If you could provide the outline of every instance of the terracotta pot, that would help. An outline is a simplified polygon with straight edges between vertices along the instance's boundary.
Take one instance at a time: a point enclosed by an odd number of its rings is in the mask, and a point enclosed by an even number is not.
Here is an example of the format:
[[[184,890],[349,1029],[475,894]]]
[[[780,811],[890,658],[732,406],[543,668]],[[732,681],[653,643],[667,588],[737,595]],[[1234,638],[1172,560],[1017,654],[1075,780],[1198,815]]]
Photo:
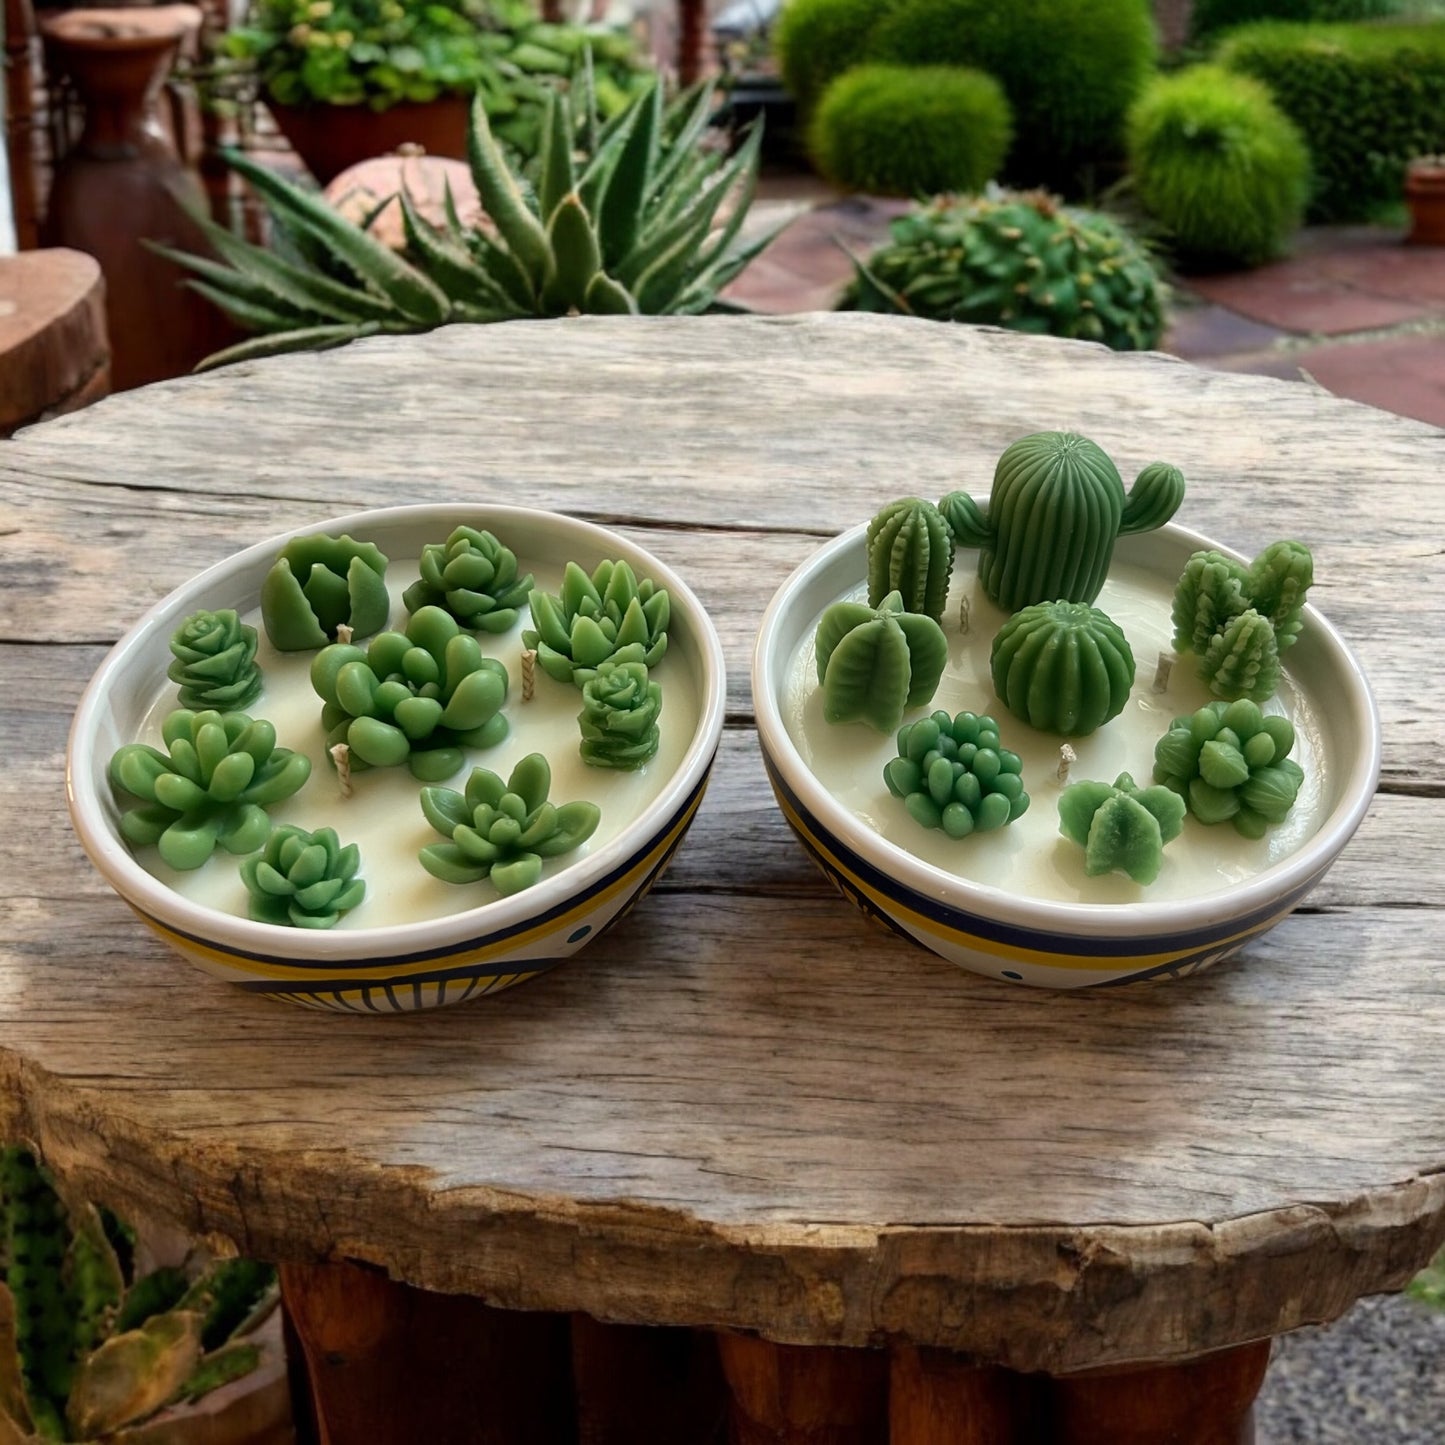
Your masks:
[[[429,155],[417,155],[406,152],[374,158],[346,169],[325,187],[325,199],[345,218],[359,225],[371,217],[370,234],[393,250],[404,250],[406,240],[398,194],[405,189],[419,215],[440,227],[446,220],[445,195],[449,188],[460,224],[468,228],[481,227],[494,234],[491,220],[485,216],[468,166],[461,161]]]
[[[1412,225],[1406,240],[1412,244],[1445,245],[1445,160],[1415,161],[1407,167],[1404,188],[1405,199],[1411,213]]]
[[[403,102],[380,112],[361,106],[310,105],[292,106],[266,101],[282,132],[320,184],[324,186],[344,170],[364,160],[398,150],[402,145],[418,145],[429,155],[465,159],[469,97],[451,94],[426,103]]]

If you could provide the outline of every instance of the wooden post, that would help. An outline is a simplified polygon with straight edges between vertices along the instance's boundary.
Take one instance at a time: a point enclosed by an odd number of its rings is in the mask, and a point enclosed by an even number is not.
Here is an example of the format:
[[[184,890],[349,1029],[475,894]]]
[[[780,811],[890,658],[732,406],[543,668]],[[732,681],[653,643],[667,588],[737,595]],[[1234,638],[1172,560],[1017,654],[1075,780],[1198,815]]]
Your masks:
[[[891,1354],[889,1397],[889,1445],[1020,1445],[1043,1438],[1034,1406],[1039,1388],[1029,1378],[999,1368],[979,1367],[960,1362],[945,1351],[898,1347]]]
[[[678,48],[678,72],[680,83],[686,87],[699,79],[703,70],[707,0],[678,0],[679,33]]]
[[[36,174],[34,97],[36,81],[33,63],[35,29],[30,0],[4,0],[4,55],[5,129],[13,218],[18,250],[29,250],[38,247],[41,213]]]
[[[732,1397],[730,1445],[884,1445],[888,1437],[888,1359],[883,1351],[778,1345],[753,1337],[725,1334],[718,1337],[720,1356]]]

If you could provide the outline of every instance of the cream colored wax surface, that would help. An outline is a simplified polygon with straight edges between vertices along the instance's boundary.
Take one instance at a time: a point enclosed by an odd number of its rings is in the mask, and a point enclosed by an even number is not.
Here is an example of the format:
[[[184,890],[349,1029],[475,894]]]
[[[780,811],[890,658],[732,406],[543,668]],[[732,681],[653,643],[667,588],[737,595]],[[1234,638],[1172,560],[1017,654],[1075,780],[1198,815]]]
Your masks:
[[[1077,754],[1069,779],[1112,781],[1127,770],[1141,787],[1152,783],[1154,745],[1172,720],[1215,700],[1195,675],[1192,654],[1179,657],[1164,695],[1151,691],[1158,653],[1172,650],[1171,589],[1157,574],[1116,562],[1096,605],[1122,627],[1136,658],[1136,680],[1124,712],[1088,737],[1067,739],[1035,730],[1013,715],[993,691],[989,663],[992,640],[1009,616],[986,598],[971,568],[956,574],[943,621],[950,659],[933,702],[905,714],[905,723],[939,709],[990,714],[999,724],[1002,746],[1020,754],[1030,807],[1022,817],[1001,830],[956,839],[917,824],[883,782],[883,767],[897,752],[895,735],[883,736],[864,723],[830,724],[824,720],[811,628],[790,661],[783,705],[785,726],[806,764],[835,799],[886,840],[939,869],[1007,892],[1062,902],[1122,903],[1192,898],[1226,890],[1295,852],[1318,828],[1325,813],[1323,738],[1313,701],[1295,689],[1287,673],[1278,694],[1262,710],[1287,714],[1298,731],[1292,757],[1306,772],[1297,803],[1283,823],[1255,842],[1241,837],[1229,823],[1207,827],[1188,816],[1181,835],[1165,847],[1160,877],[1146,888],[1117,873],[1090,878],[1084,872],[1084,850],[1059,834],[1057,769],[1061,744],[1067,740]],[[970,630],[960,632],[959,596],[969,598]],[[846,599],[867,600],[862,583]]]
[[[268,810],[274,823],[335,828],[342,844],[359,844],[367,890],[363,903],[339,920],[338,928],[370,928],[432,919],[480,906],[500,896],[489,880],[467,885],[446,884],[427,873],[416,858],[422,846],[445,841],[423,817],[418,799],[423,786],[405,766],[364,770],[353,775],[354,795],[343,799],[334,768],[326,756],[320,701],[308,678],[315,652],[280,653],[271,646],[257,611],[244,619],[261,633],[257,658],[263,670],[264,691],[246,711],[275,725],[279,746],[304,752],[312,761],[312,774],[299,793]],[[521,701],[521,634],[530,617],[524,607],[514,628],[502,635],[476,634],[483,653],[503,661],[509,674],[508,736],[491,750],[468,749],[464,768],[440,785],[461,791],[474,765],[484,766],[506,779],[517,762],[531,752],[542,752],[552,768],[551,803],[590,800],[602,811],[598,830],[579,849],[543,863],[544,879],[611,841],[655,799],[679,767],[699,724],[699,699],[687,661],[671,648],[651,674],[663,690],[659,753],[638,772],[589,767],[580,757],[581,689],[552,680],[538,665],[533,700]],[[246,917],[248,896],[238,872],[238,858],[219,849],[201,869],[184,872],[170,869],[152,846],[137,850],[137,859],[156,877],[194,902]],[[404,631],[407,617],[400,595],[417,576],[417,559],[391,560],[387,574],[392,600],[391,628]],[[137,740],[162,748],[160,729],[165,716],[178,705],[173,686],[152,706]],[[533,567],[537,585],[556,594],[562,581],[560,568]]]

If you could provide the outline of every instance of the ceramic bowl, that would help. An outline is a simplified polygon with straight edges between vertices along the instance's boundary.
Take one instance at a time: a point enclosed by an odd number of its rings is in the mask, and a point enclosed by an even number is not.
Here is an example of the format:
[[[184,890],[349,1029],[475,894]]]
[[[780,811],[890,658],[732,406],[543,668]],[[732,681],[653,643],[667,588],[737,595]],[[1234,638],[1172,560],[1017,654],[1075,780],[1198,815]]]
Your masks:
[[[1284,659],[1289,677],[1318,704],[1325,769],[1321,773],[1321,822],[1296,850],[1238,884],[1200,896],[1149,902],[1146,889],[1137,901],[1092,903],[1037,897],[961,877],[888,840],[833,795],[808,765],[784,722],[784,705],[790,662],[810,638],[821,610],[859,585],[866,574],[865,527],[834,538],[804,562],[776,593],[762,621],[753,662],[752,691],[764,761],[778,804],[799,840],[841,894],[871,918],[956,964],[994,978],[1043,987],[1075,988],[1194,973],[1228,957],[1288,914],[1320,880],[1361,822],[1376,787],[1380,764],[1379,721],[1363,672],[1339,636],[1314,607],[1307,608],[1304,633]],[[1190,553],[1205,547],[1243,558],[1173,523],[1157,532],[1119,538],[1115,561],[1137,565],[1157,579],[1166,627],[1168,599]],[[998,716],[1010,747],[1009,726],[1020,727],[990,691],[966,707]],[[1026,767],[1025,784],[1057,827],[1057,790],[1032,780]],[[972,584],[974,554],[959,552],[954,587]],[[1140,661],[1134,690],[1150,687],[1153,658]],[[1148,763],[1134,769],[1147,782]]]
[[[209,569],[156,604],[113,648],[85,691],[70,730],[66,789],[74,826],[95,867],[147,926],[187,960],[249,991],[321,1008],[357,1012],[405,1011],[462,1002],[536,976],[573,954],[622,917],[656,879],[678,846],[704,794],[722,729],[725,691],[724,663],[716,631],[695,595],[670,567],[611,531],[565,516],[517,507],[449,504],[376,510],[318,522],[258,544]],[[698,725],[659,794],[604,843],[593,843],[528,889],[428,921],[316,931],[260,923],[191,901],[142,868],[118,832],[119,811],[105,773],[116,748],[136,738],[143,720],[166,693],[170,637],[186,617],[201,609],[234,608],[244,616],[258,607],[261,583],[282,545],[293,536],[324,532],[375,541],[391,559],[412,558],[462,524],[493,530],[515,551],[524,570],[576,561],[590,571],[605,558],[623,559],[671,595],[668,663],[683,662],[698,702]],[[538,671],[537,688],[561,687]],[[486,753],[472,753],[470,762],[488,765]],[[265,695],[253,709],[266,716]]]

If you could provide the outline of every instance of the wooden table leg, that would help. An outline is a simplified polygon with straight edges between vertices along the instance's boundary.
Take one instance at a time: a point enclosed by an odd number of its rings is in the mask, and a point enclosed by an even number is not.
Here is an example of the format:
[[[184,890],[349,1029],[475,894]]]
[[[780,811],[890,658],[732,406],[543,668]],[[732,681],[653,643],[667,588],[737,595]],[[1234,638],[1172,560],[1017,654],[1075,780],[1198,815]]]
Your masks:
[[[499,1311],[467,1297],[431,1293],[395,1283],[378,1271],[348,1263],[281,1266],[283,1301],[303,1349],[313,1395],[321,1445],[550,1445],[575,1439],[575,1412],[570,1366],[570,1320],[568,1315]]]
[[[1005,1369],[973,1366],[959,1361],[945,1351],[898,1347],[891,1353],[889,1393],[889,1445],[1019,1445],[1046,1438],[1041,1407],[1047,1404],[1034,1381]]]
[[[778,1345],[751,1337],[721,1334],[718,1340],[723,1369],[731,1394],[731,1445],[884,1445],[888,1437],[888,1357],[883,1351]]]

